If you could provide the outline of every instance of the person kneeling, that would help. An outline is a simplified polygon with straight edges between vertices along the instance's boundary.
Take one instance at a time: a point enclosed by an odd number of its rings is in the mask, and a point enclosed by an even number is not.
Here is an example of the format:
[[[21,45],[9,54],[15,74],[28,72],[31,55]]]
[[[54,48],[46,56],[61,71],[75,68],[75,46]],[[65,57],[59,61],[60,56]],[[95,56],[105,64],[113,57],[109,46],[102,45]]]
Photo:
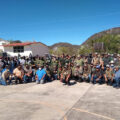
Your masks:
[[[70,80],[71,72],[70,68],[64,67],[64,68],[61,74],[61,78],[60,81],[64,83],[66,84],[64,85],[70,85]]]
[[[94,84],[98,83],[101,84],[102,79],[101,81],[102,76],[101,73],[99,65],[98,67],[97,65],[96,69],[97,70],[92,73],[91,82]]]
[[[44,66],[41,66],[40,69],[39,68],[36,72],[36,77],[35,77],[37,85],[38,84],[44,84],[45,82],[46,70],[45,72]]]
[[[15,83],[17,84],[19,80],[19,83],[23,83],[23,79],[24,73],[22,69],[22,66],[20,65],[18,65],[18,67],[14,69],[13,73],[14,75]]]
[[[2,73],[1,84],[5,86],[11,83],[11,80],[9,78],[10,72],[8,67],[6,67],[6,70]]]
[[[29,65],[26,65],[24,69],[25,74],[24,77],[24,83],[27,83],[32,82],[32,70]]]
[[[87,65],[84,65],[83,73],[82,77],[83,81],[88,82],[90,82],[90,70]]]
[[[105,77],[105,83],[108,85],[112,85],[113,83],[114,75],[113,71],[108,64],[106,67],[108,69],[106,69],[104,77]]]

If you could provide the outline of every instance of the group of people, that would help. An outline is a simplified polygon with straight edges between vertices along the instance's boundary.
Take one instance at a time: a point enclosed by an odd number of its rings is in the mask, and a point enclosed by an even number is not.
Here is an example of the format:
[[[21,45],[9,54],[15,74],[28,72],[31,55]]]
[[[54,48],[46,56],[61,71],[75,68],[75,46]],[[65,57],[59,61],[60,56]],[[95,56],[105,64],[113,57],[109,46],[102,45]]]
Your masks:
[[[3,85],[20,84],[32,82],[36,82],[37,84],[41,84],[53,81],[54,80],[58,80],[64,84],[65,85],[71,85],[71,80],[73,80],[76,82],[88,82],[94,84],[105,84],[118,88],[120,87],[120,55],[118,54],[109,54],[107,53],[103,54],[93,53],[95,54],[83,55],[77,55],[79,56],[74,55],[72,56],[68,55],[54,56],[54,55],[50,57],[41,57],[37,56],[33,57],[34,56],[24,57],[19,56],[17,57],[4,57],[0,58],[0,84]]]

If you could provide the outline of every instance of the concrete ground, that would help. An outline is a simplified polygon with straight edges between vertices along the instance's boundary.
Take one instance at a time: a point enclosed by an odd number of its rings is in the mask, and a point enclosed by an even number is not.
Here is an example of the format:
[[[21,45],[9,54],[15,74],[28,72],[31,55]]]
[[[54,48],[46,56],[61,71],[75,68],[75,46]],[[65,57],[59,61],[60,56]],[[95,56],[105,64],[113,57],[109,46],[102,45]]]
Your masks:
[[[34,83],[24,84],[18,85],[14,85],[3,87],[5,86],[0,86],[0,120],[120,120],[120,89],[116,89],[109,86],[103,85],[94,85],[87,83],[78,83],[74,85],[70,86],[65,86],[58,81],[53,82],[42,85],[38,85]]]

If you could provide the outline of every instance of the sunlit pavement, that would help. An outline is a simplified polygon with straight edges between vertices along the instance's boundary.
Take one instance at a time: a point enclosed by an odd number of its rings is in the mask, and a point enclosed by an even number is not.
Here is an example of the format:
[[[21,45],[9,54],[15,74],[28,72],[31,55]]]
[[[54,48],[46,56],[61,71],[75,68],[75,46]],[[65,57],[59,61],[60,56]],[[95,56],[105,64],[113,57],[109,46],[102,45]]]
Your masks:
[[[68,86],[63,85],[63,84],[58,81],[54,81],[54,82],[43,84],[45,85],[38,85],[34,83],[24,84],[14,85],[3,87],[5,86],[0,86],[0,120],[120,120],[120,89],[116,89],[111,87],[112,86],[100,85],[94,85],[87,83],[78,83],[74,85]]]

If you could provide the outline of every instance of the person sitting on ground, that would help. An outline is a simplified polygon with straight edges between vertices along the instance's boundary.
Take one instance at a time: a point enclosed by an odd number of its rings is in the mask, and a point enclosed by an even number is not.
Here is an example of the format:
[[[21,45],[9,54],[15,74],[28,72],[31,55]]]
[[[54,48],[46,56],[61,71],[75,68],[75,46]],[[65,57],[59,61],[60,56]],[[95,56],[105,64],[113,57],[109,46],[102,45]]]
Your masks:
[[[115,74],[114,81],[115,79],[115,84],[113,84],[113,87],[119,88],[120,86],[120,69],[117,65],[115,68]]]
[[[62,71],[63,68],[60,66],[58,69],[57,74],[58,76],[58,80],[60,80],[60,78]]]
[[[37,70],[36,73],[36,77],[35,77],[37,85],[38,84],[44,84],[45,82],[46,72],[44,68],[44,66],[40,66],[39,68],[41,68]]]
[[[47,82],[51,82],[51,71],[48,65],[46,65],[46,80]]]
[[[83,73],[82,77],[83,81],[90,82],[90,69],[87,64],[85,65],[84,66]]]
[[[9,78],[10,75],[9,66],[6,66],[6,69],[2,74],[1,84],[6,86],[7,85],[11,84],[11,80]]]
[[[105,82],[105,76],[106,66],[99,66],[102,68],[100,70],[102,78],[101,76],[101,83],[100,84],[106,83]]]
[[[23,83],[23,79],[24,73],[22,69],[22,66],[20,65],[18,65],[18,67],[14,69],[13,73],[14,75],[15,83],[17,84],[19,80],[19,83]]]
[[[57,80],[58,75],[57,74],[57,66],[53,66],[51,69],[52,73],[52,80]]]
[[[100,66],[96,66],[96,72],[95,70],[92,74],[91,81],[93,84],[100,83],[101,85],[101,81],[102,75],[100,70]]]
[[[62,71],[60,81],[64,83],[66,84],[64,85],[70,85],[70,83],[71,71],[70,67],[66,66],[65,66]]]
[[[106,65],[105,78],[105,80],[106,84],[111,85],[113,84],[113,80],[114,76],[113,70],[111,69],[109,65]]]
[[[81,67],[78,65],[76,65],[73,70],[72,72],[74,77],[76,81],[81,82],[82,82],[83,69],[81,65]]]
[[[28,65],[27,64],[24,68],[25,75],[24,76],[24,83],[32,82],[32,70],[30,66]]]
[[[5,70],[6,72],[6,66],[9,66],[7,65],[3,67],[1,71],[2,74]]]

